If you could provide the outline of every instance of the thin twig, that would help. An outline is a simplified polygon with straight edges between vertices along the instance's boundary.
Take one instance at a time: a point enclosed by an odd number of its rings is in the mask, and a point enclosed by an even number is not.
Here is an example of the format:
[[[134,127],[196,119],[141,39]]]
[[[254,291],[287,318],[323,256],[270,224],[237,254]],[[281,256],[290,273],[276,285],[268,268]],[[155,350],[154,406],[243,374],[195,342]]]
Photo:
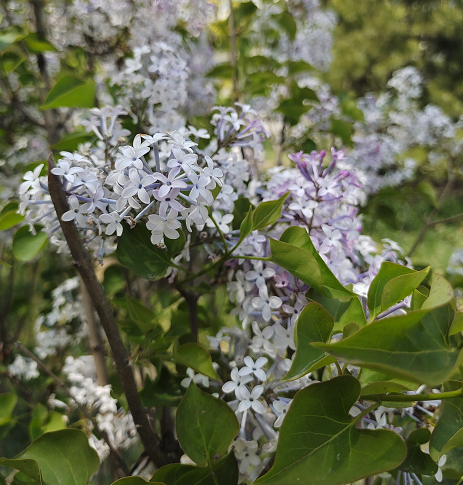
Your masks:
[[[92,415],[86,407],[79,403],[75,396],[71,393],[65,384],[39,359],[20,342],[19,341],[15,344],[21,351],[25,355],[36,362],[39,368],[48,375],[53,378],[57,385],[62,388],[65,393],[74,401],[79,409],[86,418],[91,421],[96,431],[104,440],[108,445],[111,455],[125,476],[129,476],[129,470],[124,460],[118,451],[112,445],[106,432],[99,428],[98,424]]]
[[[121,382],[127,401],[130,410],[142,442],[148,455],[158,468],[170,462],[160,445],[160,441],[153,432],[139,395],[127,350],[124,344],[109,301],[95,273],[93,263],[89,253],[82,243],[78,229],[73,221],[67,222],[62,220],[62,215],[70,209],[61,181],[51,172],[56,166],[53,155],[51,153],[48,160],[48,188],[62,229],[76,267],[90,295],[111,349],[117,373]]]

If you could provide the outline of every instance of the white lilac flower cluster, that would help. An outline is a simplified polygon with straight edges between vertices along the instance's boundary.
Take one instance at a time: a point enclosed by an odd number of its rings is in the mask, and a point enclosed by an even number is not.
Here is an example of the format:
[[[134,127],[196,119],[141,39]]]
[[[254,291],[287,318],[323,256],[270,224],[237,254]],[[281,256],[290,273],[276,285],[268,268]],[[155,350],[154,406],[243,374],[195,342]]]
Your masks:
[[[111,396],[111,385],[100,386],[96,384],[96,379],[93,356],[88,355],[75,358],[71,356],[66,357],[62,371],[70,385],[69,390],[79,404],[86,406],[94,415],[99,428],[106,433],[112,445],[117,449],[128,449],[138,441],[138,434],[131,413],[117,407],[117,400]],[[104,460],[109,454],[109,446],[104,440],[91,434],[89,438],[89,443],[99,454],[100,460]],[[51,396],[49,403],[51,407],[66,408],[76,406],[73,402],[67,404]],[[93,431],[93,425],[88,421],[88,430]]]
[[[214,157],[229,147],[259,148],[266,134],[263,125],[253,117],[253,112],[246,106],[242,106],[239,113],[231,108],[218,108],[220,113],[214,117],[217,138],[212,141],[203,154],[196,149],[197,144],[188,137],[209,139],[210,135],[204,131],[191,127],[184,135],[178,131],[148,135],[136,135],[132,145],[120,145],[128,131],[122,129],[117,119],[123,112],[121,106],[113,108],[92,109],[94,116],[84,124],[99,137],[97,147],[82,154],[63,152],[53,173],[61,177],[71,209],[62,216],[64,221],[75,221],[85,239],[93,248],[97,248],[101,259],[106,251],[113,251],[114,236],[122,234],[124,220],[132,226],[141,220],[147,221],[147,227],[152,233],[152,244],[163,244],[164,238],[175,239],[179,237],[178,231],[183,220],[189,232],[195,227],[201,231],[208,220],[208,209],[214,202],[213,190],[223,186],[223,173],[208,153]],[[21,201],[20,208],[33,232],[35,224],[40,223],[51,237],[51,241],[64,249],[66,245],[59,236],[59,225],[48,191],[47,177],[39,175],[43,167],[39,166],[33,171],[26,174],[19,190]],[[221,199],[231,195],[231,187],[227,186]]]

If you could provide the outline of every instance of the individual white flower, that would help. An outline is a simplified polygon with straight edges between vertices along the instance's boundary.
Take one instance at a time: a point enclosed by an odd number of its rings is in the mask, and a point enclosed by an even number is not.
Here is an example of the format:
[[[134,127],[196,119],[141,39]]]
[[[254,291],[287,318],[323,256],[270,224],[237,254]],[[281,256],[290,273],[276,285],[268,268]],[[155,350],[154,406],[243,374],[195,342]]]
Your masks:
[[[67,161],[62,159],[58,163],[58,167],[53,168],[51,171],[54,175],[62,176],[71,183],[73,183],[75,178],[75,174],[79,173],[84,171],[84,169],[80,167],[70,167],[70,165]]]
[[[173,143],[180,148],[181,148],[189,152],[193,152],[193,151],[191,147],[198,145],[195,143],[190,140],[185,139],[185,137],[178,131],[175,131],[171,132],[166,132],[169,137],[169,141]]]
[[[167,196],[172,189],[186,189],[187,185],[183,180],[175,179],[180,172],[180,168],[177,167],[170,170],[167,177],[162,174],[158,172],[154,173],[154,177],[162,183],[162,184],[158,191],[158,197],[163,198]]]
[[[258,358],[255,362],[250,356],[246,356],[244,359],[245,366],[239,370],[239,376],[245,376],[253,374],[261,381],[265,381],[267,377],[265,371],[261,368],[268,362],[268,358],[262,357]]]
[[[136,194],[143,203],[148,204],[150,203],[150,197],[147,192],[145,188],[150,185],[154,183],[157,179],[152,175],[145,175],[141,178],[139,173],[137,169],[132,168],[129,172],[129,178],[130,182],[126,184],[120,196],[124,198],[132,197]]]
[[[240,438],[238,438],[232,445],[236,457],[240,462],[239,466],[239,470],[241,474],[245,474],[247,471],[250,465],[258,466],[261,462],[261,460],[257,453],[259,450],[257,441],[246,441]]]
[[[174,157],[169,160],[167,164],[168,168],[181,168],[185,173],[188,177],[192,172],[192,166],[196,164],[198,157],[196,154],[190,153],[186,154],[178,147],[174,146],[172,149],[172,153]],[[196,168],[198,171],[199,169],[197,166]]]
[[[240,389],[238,399],[240,399],[240,403],[238,407],[238,412],[241,412],[247,409],[252,408],[256,412],[262,415],[265,411],[263,404],[258,400],[264,390],[264,386],[258,385],[253,388],[251,392],[245,387]]]
[[[212,193],[206,188],[210,182],[210,178],[204,175],[199,176],[193,172],[188,176],[193,186],[190,192],[189,196],[193,201],[197,201],[198,197],[201,196],[205,199],[208,204],[212,204],[213,200]]]
[[[279,415],[277,419],[274,423],[275,428],[276,427],[280,427],[282,424],[288,410],[290,406],[291,402],[285,403],[279,400],[273,402],[273,406],[275,410],[279,413]]]
[[[211,179],[208,189],[213,190],[216,186],[216,184],[222,187],[223,185],[223,171],[218,168],[214,168],[213,160],[208,156],[204,156],[205,160],[208,166],[203,169],[203,174]]]
[[[263,268],[263,262],[258,260],[259,261],[253,262],[254,269],[246,272],[245,277],[247,281],[255,281],[257,287],[259,288],[263,285],[265,285],[265,280],[275,275],[275,270],[272,268]]]
[[[294,202],[290,204],[288,208],[291,210],[300,212],[308,219],[310,219],[313,215],[313,209],[314,209],[318,206],[318,202],[313,200],[301,199],[300,199],[296,202]]]
[[[87,217],[82,214],[82,207],[79,202],[76,196],[70,196],[69,199],[70,210],[66,212],[62,215],[62,221],[70,221],[75,220],[80,227],[85,227],[87,222]]]
[[[217,224],[220,231],[224,234],[228,234],[230,231],[228,224],[230,224],[234,218],[233,214],[227,214],[223,215],[218,211],[213,211],[212,216]],[[212,229],[216,227],[213,220],[209,217],[205,224]]]
[[[246,441],[240,438],[239,438],[234,442],[233,441],[232,446],[235,451],[235,457],[239,460],[240,464],[239,469],[240,469],[240,473],[244,475],[247,471],[250,465],[256,466],[260,465],[261,460],[258,455],[259,447],[256,441]]]
[[[25,194],[29,188],[32,187],[39,189],[40,187],[39,180],[40,174],[44,164],[39,164],[33,171],[29,171],[23,176],[24,182],[20,186],[19,190],[19,194]]]
[[[253,285],[245,280],[244,273],[242,270],[238,270],[235,275],[236,281],[229,281],[227,284],[227,288],[230,293],[230,301],[235,301],[238,303],[242,303],[244,300],[247,292],[253,288]],[[229,274],[229,279],[233,278],[233,273],[232,270]]]
[[[194,136],[196,138],[208,139],[210,138],[210,134],[208,133],[206,129],[203,128],[197,129],[191,125],[188,126],[190,134]]]
[[[294,327],[290,326],[286,330],[281,324],[275,324],[273,327],[275,332],[274,343],[275,347],[281,352],[284,352],[289,346],[292,350],[296,350],[296,346],[294,340]]]
[[[123,232],[123,227],[121,223],[122,220],[120,215],[115,211],[108,214],[102,214],[99,218],[103,223],[107,225],[105,232],[106,235],[111,235],[115,233],[119,236],[121,236]]]
[[[324,254],[329,251],[332,247],[339,248],[341,244],[340,240],[342,236],[340,230],[332,228],[326,224],[322,224],[322,229],[326,237],[324,239],[320,247],[319,252]]]
[[[181,386],[187,388],[190,384],[191,380],[192,381],[196,384],[200,384],[204,387],[209,387],[209,379],[208,377],[204,375],[199,373],[195,374],[194,370],[188,367],[186,372],[188,376],[181,381]]]
[[[274,296],[268,297],[268,291],[266,285],[264,285],[259,288],[259,297],[253,298],[252,302],[252,306],[257,309],[262,311],[262,315],[265,321],[269,321],[271,318],[272,309],[275,310],[281,307],[283,301],[278,297]]]
[[[296,297],[296,302],[293,307],[289,305],[282,305],[282,308],[286,313],[291,314],[291,323],[294,325],[298,318],[301,313],[307,304],[307,300],[303,294],[298,294],[297,299]]]
[[[244,388],[246,384],[252,381],[253,379],[251,375],[240,375],[238,369],[234,368],[231,372],[231,381],[227,381],[222,387],[222,391],[225,393],[229,393],[235,391],[235,395],[239,400],[240,391]]]
[[[148,217],[148,221],[146,225],[147,228],[152,231],[151,242],[154,244],[159,244],[162,240],[164,235],[170,239],[176,239],[180,237],[179,232],[176,230],[181,227],[181,223],[177,220],[178,212],[174,210],[171,210],[168,215],[163,216],[152,214]]]
[[[274,346],[270,341],[270,338],[274,335],[274,330],[272,326],[267,326],[260,330],[258,323],[255,320],[252,324],[252,328],[254,335],[252,338],[251,345],[249,346],[250,350],[257,354],[257,353],[264,352],[274,358],[276,354],[276,350]]]
[[[140,135],[136,135],[133,142],[133,146],[125,146],[120,148],[121,153],[115,164],[116,170],[122,170],[130,166],[132,166],[138,169],[143,169],[143,163],[141,160],[142,156],[149,152],[149,141],[142,141]]]

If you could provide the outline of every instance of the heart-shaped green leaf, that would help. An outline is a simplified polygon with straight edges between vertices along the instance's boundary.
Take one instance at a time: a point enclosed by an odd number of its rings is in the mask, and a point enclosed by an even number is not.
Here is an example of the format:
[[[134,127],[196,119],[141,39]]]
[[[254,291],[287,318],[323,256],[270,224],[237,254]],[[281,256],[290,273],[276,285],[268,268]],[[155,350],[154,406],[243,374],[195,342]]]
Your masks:
[[[41,109],[45,110],[54,108],[65,107],[73,107],[90,108],[94,106],[95,100],[96,85],[95,81],[85,82],[73,76],[65,76],[58,81],[48,94],[45,104]]]
[[[24,220],[24,216],[20,214],[19,214],[15,211],[10,211],[0,215],[0,229],[1,231],[10,229]]]
[[[176,357],[178,361],[191,368],[197,372],[214,379],[220,380],[220,377],[215,370],[212,364],[212,359],[208,350],[202,345],[192,342],[179,346],[176,352]]]
[[[325,352],[311,345],[314,342],[327,342],[330,337],[334,321],[330,314],[318,303],[312,302],[307,305],[301,313],[297,321],[295,331],[295,338],[297,345],[297,350],[290,369],[283,380],[292,380],[300,377],[324,365],[332,364],[334,358],[330,356],[326,356]]]
[[[127,308],[130,316],[137,324],[144,333],[148,333],[158,326],[156,322],[157,318],[154,312],[137,300],[128,296],[126,298]]]
[[[16,469],[22,472],[39,484],[50,485],[87,485],[90,478],[97,470],[100,464],[97,452],[89,445],[86,433],[76,429],[67,429],[45,433],[31,443],[31,445],[13,459],[0,458],[0,465]]]
[[[217,483],[221,485],[237,485],[239,474],[236,459],[233,453],[228,453],[227,455],[215,461],[213,472],[207,467],[201,467],[189,465],[173,464],[162,467],[154,475],[151,480],[161,481],[167,485],[217,485]]]
[[[176,417],[176,429],[179,442],[186,454],[200,466],[208,466],[213,469],[213,459],[216,454],[221,455],[225,454],[230,444],[239,431],[239,423],[233,410],[223,401],[199,389],[192,381],[177,410]]]
[[[406,455],[406,447],[402,439],[392,431],[381,429],[373,430],[357,429],[356,425],[358,420],[350,418],[349,411],[358,399],[360,392],[360,383],[353,376],[341,376],[328,381],[312,385],[298,392],[291,404],[280,431],[280,436],[274,464],[270,471],[254,483],[261,485],[286,485],[290,484],[311,485],[339,485],[353,482],[362,478],[390,470],[400,465]]]
[[[431,386],[441,384],[452,372],[458,362],[460,350],[449,345],[448,334],[455,313],[451,303],[438,308],[412,311],[405,315],[387,318],[367,325],[350,337],[333,344],[313,344],[321,349],[328,352],[344,362],[386,373],[392,376],[427,384]]]
[[[454,398],[442,401],[440,408],[440,417],[438,422],[433,431],[430,442],[430,454],[436,460],[453,448],[458,447],[463,447],[463,393],[461,398]],[[444,384],[444,391],[454,391],[462,388],[462,382],[458,381],[449,381]]]

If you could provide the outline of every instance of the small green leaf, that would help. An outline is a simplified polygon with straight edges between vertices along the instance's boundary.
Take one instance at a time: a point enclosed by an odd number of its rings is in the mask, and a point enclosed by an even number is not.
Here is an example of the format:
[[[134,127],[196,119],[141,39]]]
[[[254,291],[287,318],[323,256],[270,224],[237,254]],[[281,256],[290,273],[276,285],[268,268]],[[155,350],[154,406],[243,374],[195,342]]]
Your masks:
[[[170,407],[178,406],[183,396],[183,389],[181,386],[182,379],[177,376],[172,374],[165,366],[162,366],[159,373],[154,381],[153,381],[147,377],[144,387],[139,393],[144,406],[157,407],[165,406]]]
[[[11,419],[13,411],[17,403],[18,398],[16,394],[12,393],[2,393],[0,396],[0,426],[4,425]]]
[[[179,361],[185,365],[192,368],[195,371],[211,378],[220,380],[220,377],[215,370],[212,364],[212,359],[208,350],[202,345],[192,342],[179,346],[176,352],[176,356]]]
[[[177,410],[176,417],[176,431],[181,446],[187,455],[200,466],[208,466],[212,468],[213,459],[216,454],[221,455],[225,454],[230,444],[239,431],[239,423],[233,410],[223,401],[199,389],[195,384],[191,382],[184,397]]]
[[[118,240],[117,255],[121,264],[139,275],[148,279],[156,280],[164,276],[169,265],[170,261],[167,251],[156,246],[151,243],[151,233],[143,224],[137,224],[132,230],[126,224],[122,235]]]
[[[283,11],[282,13],[274,16],[282,29],[289,37],[290,41],[294,41],[296,36],[297,29],[297,25],[293,17],[289,11]]]
[[[301,61],[288,61],[287,63],[288,69],[288,73],[290,76],[304,72],[310,72],[315,70],[315,68],[308,63],[304,61],[300,60]]]
[[[126,297],[127,307],[130,316],[137,324],[143,332],[143,333],[147,333],[157,327],[156,316],[154,312],[137,300],[132,298],[127,295]]]
[[[336,119],[332,119],[331,125],[328,131],[337,136],[342,140],[343,144],[349,147],[353,146],[352,140],[351,138],[353,129],[351,123],[342,120]]]
[[[330,314],[318,303],[312,302],[307,305],[301,313],[297,321],[295,331],[295,339],[297,343],[297,350],[290,369],[282,380],[291,380],[296,379],[325,365],[331,364],[334,360],[331,356],[326,356],[325,352],[311,345],[314,342],[327,342],[330,337],[334,322]]]
[[[215,66],[212,70],[207,73],[206,76],[211,78],[215,78],[228,80],[233,78],[234,74],[234,70],[232,66],[228,63],[223,63],[225,64],[220,64]]]
[[[384,305],[395,299],[395,302],[400,301],[413,292],[420,284],[429,271],[429,269],[423,270],[421,273],[401,265],[389,262],[384,262],[381,266],[380,270],[372,282],[368,294],[368,307],[370,311],[370,319],[372,320],[383,311],[387,309]],[[390,283],[388,287],[388,293],[392,296],[386,297],[383,302],[383,297],[386,287]],[[398,295],[399,299],[393,298]],[[404,287],[404,291],[400,290]]]
[[[248,214],[249,210],[252,206],[251,202],[245,197],[240,197],[235,201],[234,205],[232,226],[234,230],[239,229],[242,222]]]
[[[95,102],[96,83],[93,81],[85,82],[73,76],[65,76],[58,81],[48,94],[45,104],[41,109],[45,110],[60,107],[73,107],[90,108],[94,106]]]
[[[149,482],[138,476],[128,476],[130,477],[125,477],[118,480],[117,480],[111,484],[114,485],[165,485],[165,484],[161,482],[157,482],[149,481]]]
[[[13,44],[22,39],[24,36],[23,30],[19,26],[14,26],[0,33],[0,52],[5,50]]]
[[[56,52],[57,50],[50,42],[45,39],[41,38],[37,33],[30,33],[22,39],[30,51],[34,53],[47,52]]]
[[[432,206],[437,208],[438,206],[438,197],[435,190],[433,186],[430,182],[426,181],[421,181],[417,186],[417,190]]]
[[[79,144],[82,144],[90,141],[93,135],[84,131],[78,131],[73,133],[65,135],[61,138],[59,142],[52,146],[53,150],[58,152],[63,151],[69,151],[71,152],[78,149]]]
[[[158,470],[151,479],[161,481],[167,485],[217,485],[217,483],[221,485],[237,485],[239,474],[237,461],[233,453],[228,453],[226,456],[214,461],[214,468],[212,472],[208,467],[201,467],[190,465],[173,464],[164,466]],[[212,476],[214,472],[215,478]]]
[[[33,235],[29,230],[29,226],[23,226],[14,234],[12,246],[14,257],[20,261],[27,262],[35,258],[44,248],[48,242],[48,235],[40,230],[39,226],[36,226],[37,235]]]
[[[384,287],[381,299],[381,311],[385,311],[411,294],[421,283],[428,274],[431,267],[427,267],[421,271],[417,271],[411,274],[407,274],[396,277],[386,283]]]
[[[0,265],[8,267],[11,267],[11,265],[1,260],[0,261]]]
[[[354,377],[345,375],[325,382],[314,384],[298,392],[293,400],[282,425],[274,464],[268,473],[256,481],[256,485],[287,485],[291,484],[306,485],[340,485],[353,482],[397,467],[406,457],[406,447],[401,437],[392,431],[382,429],[372,430],[356,428],[357,420],[350,418],[349,411],[358,399],[360,392],[360,384]]]
[[[463,312],[456,312],[455,315],[451,328],[450,327],[449,335],[453,335],[459,333],[463,331]]]
[[[458,447],[463,447],[463,394],[461,398],[454,398],[442,401],[439,412],[440,416],[439,420],[433,431],[430,442],[430,451],[431,457],[437,461],[443,455],[453,448]],[[443,384],[444,391],[454,391],[462,388],[462,382],[453,380]]]
[[[253,213],[252,219],[253,225],[253,230],[257,230],[265,228],[273,224],[280,218],[283,205],[285,201],[289,194],[289,191],[279,198],[280,199],[264,202],[263,202],[257,206]]]
[[[0,215],[0,231],[7,230],[13,227],[18,224],[24,220],[24,216],[20,214],[19,214],[15,211],[10,211]]]
[[[254,208],[250,207],[246,216],[243,220],[240,226],[240,240],[243,240],[252,232],[253,228],[253,224],[252,220],[253,216],[253,209]]]
[[[38,483],[45,485],[87,485],[90,478],[98,469],[100,463],[97,452],[89,445],[88,438],[85,432],[75,429],[66,429],[46,433],[37,438],[31,445],[13,459],[0,458],[0,465],[16,469],[22,472]]]
[[[435,475],[438,471],[438,467],[429,454],[421,451],[421,446],[429,441],[432,433],[426,428],[421,428],[412,431],[406,440],[407,451],[407,455],[403,463],[399,467],[400,470],[410,473],[421,474],[429,476]]]

